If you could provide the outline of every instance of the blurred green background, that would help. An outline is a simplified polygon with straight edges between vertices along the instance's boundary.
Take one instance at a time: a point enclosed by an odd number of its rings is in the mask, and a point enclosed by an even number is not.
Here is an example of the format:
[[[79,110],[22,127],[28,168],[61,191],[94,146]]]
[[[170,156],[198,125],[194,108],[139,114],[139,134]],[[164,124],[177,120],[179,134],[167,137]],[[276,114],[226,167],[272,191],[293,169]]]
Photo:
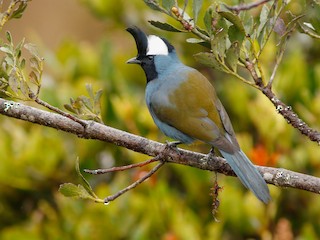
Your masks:
[[[219,175],[218,180],[223,189],[220,195],[220,206],[216,217],[219,221],[215,222],[211,212],[212,198],[210,194],[214,181],[214,173],[183,166],[167,165],[148,181],[106,206],[92,202],[66,198],[58,192],[59,185],[66,182],[79,183],[74,168],[76,157],[80,158],[80,167],[92,169],[123,165],[143,161],[149,157],[109,144],[96,141],[79,139],[75,136],[44,127],[0,116],[0,240],[65,239],[155,239],[169,240],[192,239],[315,239],[320,238],[320,199],[318,195],[293,189],[285,189],[269,186],[273,200],[268,206],[263,205],[234,178]],[[139,67],[125,64],[126,60],[136,55],[134,40],[124,29],[133,23],[148,32],[166,37],[175,46],[183,62],[200,70],[212,80],[230,116],[242,148],[256,164],[284,168],[320,177],[320,148],[290,126],[275,110],[271,103],[258,91],[224,74],[204,68],[195,62],[192,55],[205,49],[188,43],[184,40],[192,34],[162,32],[148,24],[147,20],[167,21],[165,16],[151,10],[141,1],[79,0],[31,1],[22,19],[10,21],[5,29],[10,30],[16,43],[26,36],[27,42],[36,43],[45,59],[45,70],[40,98],[61,109],[71,98],[86,94],[85,84],[90,83],[95,90],[103,89],[102,105],[103,119],[107,125],[162,142],[166,140],[153,123],[144,103],[145,76]],[[320,107],[320,53],[319,42],[296,32],[291,38],[274,84],[275,93],[313,127],[319,127]],[[103,198],[130,184],[151,167],[101,176],[86,175],[99,197]],[[268,76],[273,68],[277,39],[272,37],[263,56],[262,65]],[[294,1],[288,5],[293,12],[298,12],[305,7],[305,1]],[[206,152],[209,148],[200,144],[185,147],[193,150]],[[204,1],[207,7],[210,2]]]

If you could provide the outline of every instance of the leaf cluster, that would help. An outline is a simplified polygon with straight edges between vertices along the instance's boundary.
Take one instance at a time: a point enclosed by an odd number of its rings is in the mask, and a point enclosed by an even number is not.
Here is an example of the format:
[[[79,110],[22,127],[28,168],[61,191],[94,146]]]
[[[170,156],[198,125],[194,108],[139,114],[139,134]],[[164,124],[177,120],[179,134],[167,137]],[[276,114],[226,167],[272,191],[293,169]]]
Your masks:
[[[39,54],[34,44],[26,43],[24,39],[15,46],[10,32],[6,32],[6,37],[7,43],[2,43],[0,49],[4,56],[1,60],[0,77],[0,90],[2,94],[7,97],[20,99],[23,100],[31,100],[38,96],[41,85],[42,74],[43,70],[43,58]],[[22,55],[22,51],[24,47],[27,50],[31,56],[29,59],[29,64],[30,68],[29,72],[26,68],[26,59]]]
[[[65,104],[64,107],[69,111],[79,118],[89,120],[93,120],[102,123],[101,110],[101,97],[103,92],[101,89],[96,92],[93,91],[92,86],[91,84],[86,84],[86,89],[89,96],[90,97],[84,96],[80,96],[75,99],[71,98],[70,99],[70,104]]]
[[[215,1],[206,9],[203,18],[203,23],[199,22],[199,12],[203,7],[203,1],[199,0],[192,1],[192,16],[190,17],[186,12],[186,6],[189,1],[184,1],[184,7],[180,8],[177,1],[172,0],[168,1],[145,0],[146,4],[153,9],[164,13],[173,18],[182,24],[181,29],[167,23],[156,21],[149,21],[152,25],[163,30],[175,32],[192,32],[198,38],[188,38],[187,42],[194,44],[200,44],[211,50],[208,52],[202,52],[195,54],[195,59],[202,64],[220,71],[234,76],[248,84],[257,87],[253,79],[249,80],[239,73],[239,67],[245,67],[246,60],[252,62],[258,70],[259,77],[266,84],[265,74],[261,71],[260,58],[266,45],[269,41],[271,36],[275,33],[278,39],[277,47],[279,50],[275,61],[280,61],[285,50],[287,42],[291,34],[297,30],[317,38],[320,30],[319,23],[319,18],[314,16],[319,12],[319,2],[315,1],[309,1],[311,6],[309,11],[313,12],[308,17],[303,13],[296,15],[287,9],[288,1],[272,1],[261,6],[261,10],[258,15],[251,14],[249,11],[235,11],[226,4]]]

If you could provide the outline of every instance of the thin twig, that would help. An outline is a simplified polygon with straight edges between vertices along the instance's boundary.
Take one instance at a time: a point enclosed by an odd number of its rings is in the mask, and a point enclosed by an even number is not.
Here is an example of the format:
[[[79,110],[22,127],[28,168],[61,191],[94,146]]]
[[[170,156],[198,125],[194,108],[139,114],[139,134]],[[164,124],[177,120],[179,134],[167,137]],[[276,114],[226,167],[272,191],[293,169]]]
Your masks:
[[[15,6],[19,3],[21,2],[18,0],[13,0],[15,1],[11,1],[10,5],[8,6],[7,11],[2,14],[2,17],[0,21],[0,29],[1,31],[3,27],[9,19],[9,18],[14,10]],[[2,6],[2,3],[1,4]]]
[[[231,6],[225,5],[225,7],[231,11],[234,11],[238,13],[238,12],[252,9],[253,8],[259,7],[259,6],[264,4],[272,0],[261,0],[259,1],[254,2],[247,4],[241,4],[233,6]]]
[[[281,48],[277,57],[275,67],[274,65],[273,71],[269,80],[268,85],[267,83],[267,88],[271,88],[278,68],[282,60],[286,47],[288,41],[286,40],[288,39],[290,35],[288,34],[286,37],[284,44],[282,44]]]
[[[127,187],[121,190],[115,194],[112,195],[105,198],[104,203],[107,204],[116,199],[128,191],[136,187],[143,182],[149,178],[165,164],[165,161],[162,161],[159,163],[150,171],[144,176],[138,180]]]
[[[257,71],[256,71],[254,63],[252,63],[250,59],[246,59],[244,63],[245,63],[245,67],[247,68],[251,75],[256,85],[260,88],[262,88],[264,86],[263,82],[262,77],[258,75]]]
[[[63,111],[58,108],[53,106],[46,102],[42,100],[37,97],[33,100],[40,105],[41,105],[57,113],[74,121],[80,124],[85,128],[86,128],[87,124],[86,122],[70,114]]]
[[[98,169],[94,170],[84,169],[84,172],[91,174],[97,175],[98,174],[103,174],[111,172],[122,171],[139,167],[142,167],[147,165],[153,162],[158,161],[158,159],[154,158],[153,158],[146,161],[138,163],[122,166],[109,168],[107,169]]]

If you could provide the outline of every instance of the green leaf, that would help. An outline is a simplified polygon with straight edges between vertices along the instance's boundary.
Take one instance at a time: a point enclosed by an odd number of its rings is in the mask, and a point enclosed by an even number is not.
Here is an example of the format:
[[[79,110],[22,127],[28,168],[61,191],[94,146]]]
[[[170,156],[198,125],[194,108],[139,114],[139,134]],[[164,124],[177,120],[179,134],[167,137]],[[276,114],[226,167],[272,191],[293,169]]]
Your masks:
[[[230,22],[237,27],[238,31],[239,31],[244,34],[245,34],[245,30],[242,22],[240,18],[236,15],[230,12],[223,11],[219,11],[218,14],[229,21]]]
[[[80,96],[79,99],[86,108],[92,112],[93,110],[93,106],[89,98],[85,96]]]
[[[8,30],[6,33],[6,38],[10,44],[11,42],[12,44],[12,36],[10,32]]]
[[[90,100],[91,99],[94,99],[94,95],[93,91],[92,84],[86,84],[85,86],[87,91],[89,95]]]
[[[199,12],[202,6],[203,0],[193,0],[193,17],[195,24],[197,21]]]
[[[80,186],[83,187],[86,191],[86,192],[89,196],[93,196],[92,197],[97,199],[98,198],[92,189],[89,183],[84,177],[81,173],[80,171],[79,158],[77,158],[76,161],[76,166],[75,164],[76,172],[81,181],[83,185],[84,186]]]
[[[13,12],[10,17],[9,19],[16,18],[21,18],[27,6],[27,2],[21,1],[20,0],[20,4],[18,8],[14,11]]]
[[[190,38],[186,39],[186,42],[194,44],[196,44],[206,42],[202,39],[194,38]]]
[[[171,25],[167,23],[163,23],[158,21],[154,21],[150,20],[149,23],[154,26],[162,30],[163,30],[171,32],[183,32],[183,31],[178,29]]]
[[[73,108],[71,104],[64,104],[64,108],[69,111],[75,114],[77,114],[77,111]]]
[[[23,69],[25,68],[26,60],[23,58],[20,63],[20,68]]]
[[[237,70],[238,61],[240,54],[240,46],[238,42],[234,42],[227,51],[226,54],[226,61],[230,67],[230,69],[234,72],[238,71]]]
[[[77,185],[70,183],[63,183],[65,184],[61,184],[59,188],[59,192],[65,196],[66,197],[71,197],[85,199],[93,199],[92,197],[86,190],[82,185]]]
[[[162,0],[162,5],[164,9],[166,9],[170,14],[171,12],[171,10],[173,6],[177,6],[176,0]]]
[[[154,0],[144,0],[145,4],[152,9],[157,11],[161,11],[162,10],[160,6],[158,1]]]
[[[268,6],[267,5],[263,5],[262,9],[260,13],[260,23],[257,29],[257,37],[258,39],[261,35],[263,29],[265,28],[266,24],[269,19],[269,14],[270,10]]]
[[[7,65],[13,68],[14,67],[14,63],[13,56],[8,54],[10,56],[6,56],[4,60]]]
[[[101,103],[100,105],[101,98],[103,91],[102,89],[101,89],[97,91],[94,98],[94,107],[99,113],[100,115],[101,109]]]
[[[211,47],[209,43],[201,39],[193,38],[189,38],[185,40],[187,41],[186,42],[193,44],[198,44],[209,49],[211,49]]]
[[[229,39],[231,43],[238,42],[239,45],[242,45],[243,40],[244,42],[245,36],[244,32],[242,32],[238,31],[238,28],[234,25],[233,25],[229,27],[228,32]]]
[[[211,41],[211,46],[213,53],[221,59],[223,59],[225,55],[225,51],[227,46],[226,47],[227,41],[227,33],[228,29],[225,27],[226,28],[221,28],[220,31],[215,34],[213,39]]]
[[[205,13],[204,18],[204,23],[207,30],[210,36],[212,34],[213,30],[213,17],[214,13],[216,13],[214,9],[214,6],[210,6]]]
[[[205,52],[201,52],[194,55],[194,56],[197,62],[198,62],[204,65],[218,70],[224,72],[225,70],[222,64],[217,60],[215,55],[211,53]]]
[[[0,51],[1,51],[5,53],[10,54],[12,56],[13,56],[12,51],[8,46],[2,46],[1,48],[0,46]]]

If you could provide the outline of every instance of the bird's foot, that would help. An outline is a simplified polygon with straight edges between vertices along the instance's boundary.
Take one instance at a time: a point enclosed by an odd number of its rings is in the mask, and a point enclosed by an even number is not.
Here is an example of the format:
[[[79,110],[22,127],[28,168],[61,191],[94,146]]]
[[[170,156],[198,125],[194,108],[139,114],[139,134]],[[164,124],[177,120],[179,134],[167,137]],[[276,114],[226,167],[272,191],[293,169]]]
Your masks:
[[[166,147],[171,148],[169,149],[177,150],[177,146],[180,144],[182,144],[182,142],[180,141],[174,141],[172,142],[166,141]]]
[[[208,155],[214,157],[212,156],[216,156],[215,149],[213,146],[210,150],[210,153],[209,151]]]
[[[216,155],[214,147],[212,147],[209,153],[202,158],[201,157],[201,162],[205,163],[204,164],[208,162],[211,158],[216,156]]]
[[[183,142],[177,141],[172,142],[166,141],[165,147],[163,151],[163,155],[165,155],[165,152],[169,150],[173,150],[178,154],[180,154],[179,149],[178,151],[177,145],[181,144]]]

